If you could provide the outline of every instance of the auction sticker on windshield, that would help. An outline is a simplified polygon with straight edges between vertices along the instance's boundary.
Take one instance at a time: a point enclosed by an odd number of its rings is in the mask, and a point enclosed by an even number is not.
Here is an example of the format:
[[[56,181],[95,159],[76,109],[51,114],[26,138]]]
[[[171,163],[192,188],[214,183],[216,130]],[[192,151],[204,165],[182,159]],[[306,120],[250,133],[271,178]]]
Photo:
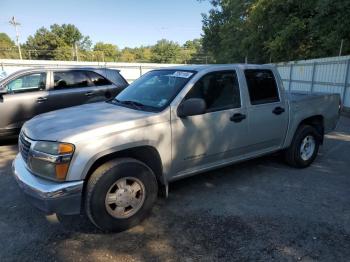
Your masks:
[[[178,71],[174,72],[172,76],[177,77],[184,78],[188,78],[192,76],[194,74],[191,72],[181,71]]]

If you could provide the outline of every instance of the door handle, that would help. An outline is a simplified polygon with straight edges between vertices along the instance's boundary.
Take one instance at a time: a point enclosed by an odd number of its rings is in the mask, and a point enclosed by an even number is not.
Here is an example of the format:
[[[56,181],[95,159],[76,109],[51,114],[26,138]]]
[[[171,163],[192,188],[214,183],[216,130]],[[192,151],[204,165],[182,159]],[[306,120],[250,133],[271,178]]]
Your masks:
[[[285,109],[281,107],[278,107],[274,108],[274,110],[272,112],[277,115],[279,115],[283,113],[284,111],[285,113]]]
[[[94,94],[93,92],[87,92],[86,91],[85,96],[89,96],[88,97],[95,95]]]
[[[245,119],[246,119],[246,115],[239,113],[238,113],[234,114],[234,115],[230,117],[230,121],[236,122],[240,122]]]
[[[41,103],[47,100],[47,97],[39,97],[38,99],[37,97],[37,102],[40,103]]]

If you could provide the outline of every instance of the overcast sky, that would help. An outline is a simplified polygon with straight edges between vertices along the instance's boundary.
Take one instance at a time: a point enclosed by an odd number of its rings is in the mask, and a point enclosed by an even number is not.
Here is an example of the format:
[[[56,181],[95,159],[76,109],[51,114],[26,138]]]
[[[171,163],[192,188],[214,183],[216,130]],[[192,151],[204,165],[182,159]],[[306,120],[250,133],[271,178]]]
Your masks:
[[[71,23],[77,26],[84,35],[89,35],[94,43],[100,41],[116,44],[121,48],[127,46],[131,47],[154,44],[158,40],[164,38],[183,44],[186,40],[190,40],[200,37],[202,30],[202,18],[201,13],[207,13],[210,8],[209,1],[185,0],[94,0],[77,1],[69,0],[0,0],[0,32],[5,32],[13,39],[15,39],[15,32],[13,27],[8,22],[13,15],[21,23],[20,30],[20,41],[25,42],[27,37],[34,34],[37,29],[43,26],[48,27],[52,24],[56,23],[60,24],[67,23]]]

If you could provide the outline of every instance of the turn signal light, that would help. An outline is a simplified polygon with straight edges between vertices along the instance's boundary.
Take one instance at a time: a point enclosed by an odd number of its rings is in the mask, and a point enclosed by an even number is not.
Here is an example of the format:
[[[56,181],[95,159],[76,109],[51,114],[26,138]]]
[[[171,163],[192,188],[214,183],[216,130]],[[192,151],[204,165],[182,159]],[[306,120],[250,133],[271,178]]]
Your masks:
[[[61,154],[68,154],[73,153],[74,149],[74,146],[72,144],[64,143],[60,143],[58,149],[58,153]]]

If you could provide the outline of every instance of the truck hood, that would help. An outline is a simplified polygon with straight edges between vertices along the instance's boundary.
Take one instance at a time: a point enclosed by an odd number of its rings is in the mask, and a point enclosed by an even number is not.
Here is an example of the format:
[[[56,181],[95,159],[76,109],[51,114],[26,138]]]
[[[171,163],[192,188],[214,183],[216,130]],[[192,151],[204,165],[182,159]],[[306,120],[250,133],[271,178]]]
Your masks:
[[[159,115],[155,113],[136,110],[131,109],[104,102],[98,103],[88,104],[54,111],[37,116],[25,123],[22,130],[28,137],[34,140],[62,141],[71,142],[79,140],[79,136],[85,138],[91,133],[92,137],[88,139],[92,139],[97,136],[106,134],[107,133],[118,132],[152,123],[150,118]]]

